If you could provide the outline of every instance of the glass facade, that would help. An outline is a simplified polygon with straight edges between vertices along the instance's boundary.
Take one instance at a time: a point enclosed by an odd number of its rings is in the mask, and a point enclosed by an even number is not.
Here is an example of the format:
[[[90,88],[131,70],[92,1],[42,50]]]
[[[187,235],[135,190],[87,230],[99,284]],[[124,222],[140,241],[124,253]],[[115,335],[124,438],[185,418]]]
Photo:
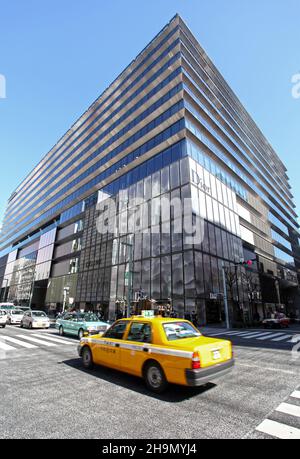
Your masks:
[[[297,276],[300,272],[299,227],[286,170],[281,161],[180,17],[176,15],[170,22],[91,106],[15,190],[9,199],[0,237],[0,283],[2,298],[56,311],[66,307],[103,309],[107,318],[114,318],[118,305],[143,297],[171,305],[178,315],[189,317],[195,310],[201,324],[222,321],[224,317],[223,296],[223,274],[226,281],[233,320],[251,320],[255,312],[265,314],[264,303],[278,307],[282,297],[297,316],[300,312]],[[250,271],[241,267],[240,261],[249,258],[255,260]],[[278,282],[281,296],[268,295],[268,289],[276,291]]]

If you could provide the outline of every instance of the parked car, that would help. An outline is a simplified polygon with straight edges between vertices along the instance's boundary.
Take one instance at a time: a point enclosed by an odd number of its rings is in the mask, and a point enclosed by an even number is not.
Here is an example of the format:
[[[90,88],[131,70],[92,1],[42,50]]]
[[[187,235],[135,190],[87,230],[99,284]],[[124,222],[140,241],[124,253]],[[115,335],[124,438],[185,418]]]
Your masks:
[[[18,311],[19,310],[22,310],[24,314],[26,311],[30,311],[32,309],[28,306],[17,306]]]
[[[166,389],[168,383],[190,386],[199,386],[204,385],[230,372],[234,365],[234,361],[231,342],[226,340],[204,337],[192,323],[186,320],[170,319],[159,317],[134,317],[119,320],[103,334],[95,335],[91,339],[86,337],[82,338],[78,347],[78,352],[82,359],[83,365],[87,369],[92,368],[93,364],[98,364],[144,378],[146,384],[150,390],[159,393]]]
[[[282,313],[278,313],[272,318],[263,320],[263,324],[264,328],[272,328],[270,329],[277,328],[288,328],[290,324],[290,319],[285,316],[286,315]]]
[[[0,327],[5,328],[7,323],[7,314],[6,310],[0,309]]]
[[[14,309],[9,311],[8,310],[7,319],[7,324],[10,325],[19,325],[21,322],[25,312],[20,309]]]
[[[104,332],[111,326],[107,323],[99,320],[98,316],[93,313],[80,313],[75,312],[66,314],[61,318],[57,318],[55,326],[59,331],[59,333],[62,337],[65,334],[77,336],[80,340],[85,334],[95,334]]]
[[[37,328],[43,328],[48,329],[50,326],[50,320],[47,316],[44,311],[32,310],[30,310],[25,312],[22,319],[21,320],[20,327],[23,328],[30,328],[28,329]]]
[[[0,303],[0,309],[2,310],[9,311],[17,308],[15,306],[13,303],[5,302],[7,303]]]

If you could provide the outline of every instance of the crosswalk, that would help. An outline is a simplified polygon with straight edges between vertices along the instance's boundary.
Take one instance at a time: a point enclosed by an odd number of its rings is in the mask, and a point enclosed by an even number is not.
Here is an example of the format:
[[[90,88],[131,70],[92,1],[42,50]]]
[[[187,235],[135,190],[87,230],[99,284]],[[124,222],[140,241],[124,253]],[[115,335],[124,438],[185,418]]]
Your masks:
[[[75,341],[72,339],[62,338],[56,335],[49,334],[43,333],[33,333],[29,332],[17,333],[13,335],[1,332],[0,337],[0,358],[2,359],[7,358],[10,352],[15,351],[19,351],[23,349],[31,350],[38,349],[46,349],[55,347],[59,346],[74,345]]]
[[[280,404],[270,416],[266,419],[256,428],[256,432],[265,436],[273,438],[282,439],[300,439],[300,391],[298,390],[292,393],[289,398],[286,402]],[[279,421],[281,420],[277,418],[281,416],[287,416],[284,418],[285,422]]]
[[[202,333],[206,336],[213,337],[228,337],[237,338],[247,341],[253,340],[257,340],[259,342],[265,342],[284,343],[295,344],[300,342],[300,332],[299,334],[287,332],[283,332],[277,331],[278,332],[256,331],[232,331],[227,331],[223,330],[206,330]]]

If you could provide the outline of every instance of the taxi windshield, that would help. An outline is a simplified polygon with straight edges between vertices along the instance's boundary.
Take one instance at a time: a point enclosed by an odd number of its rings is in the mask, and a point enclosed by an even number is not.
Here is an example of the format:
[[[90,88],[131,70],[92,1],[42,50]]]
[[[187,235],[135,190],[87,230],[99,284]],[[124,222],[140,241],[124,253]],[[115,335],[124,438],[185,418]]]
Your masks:
[[[192,325],[186,322],[169,322],[171,323],[167,323],[163,324],[164,330],[169,341],[178,340],[182,339],[193,338],[201,336],[201,333],[195,329]]]
[[[84,314],[79,314],[78,317],[79,320],[87,322],[99,322],[99,319],[97,315],[93,313],[82,313]]]

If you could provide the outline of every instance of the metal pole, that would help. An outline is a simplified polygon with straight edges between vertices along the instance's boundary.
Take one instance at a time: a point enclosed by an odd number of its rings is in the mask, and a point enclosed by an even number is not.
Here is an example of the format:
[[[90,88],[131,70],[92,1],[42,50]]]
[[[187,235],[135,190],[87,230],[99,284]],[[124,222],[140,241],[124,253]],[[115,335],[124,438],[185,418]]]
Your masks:
[[[5,303],[6,299],[7,292],[8,286],[8,278],[7,280],[6,278],[2,280],[6,281],[6,283],[4,291],[4,296],[3,300]]]
[[[225,268],[226,270],[224,263],[222,263],[222,271],[223,279],[224,297],[224,304],[226,323],[226,328],[229,329],[230,329],[229,313],[228,304],[227,288],[226,279],[226,273]]]
[[[129,250],[129,262],[128,281],[128,293],[127,306],[126,317],[128,318],[130,315],[131,298],[132,288],[132,280],[133,260],[133,246],[132,244],[128,244]]]
[[[126,318],[129,318],[130,314],[131,299],[132,287],[132,274],[133,268],[132,270],[133,264],[133,244],[125,242],[121,242],[124,246],[128,247],[129,251],[128,273],[128,286],[127,299]]]
[[[33,278],[31,291],[30,296],[29,305],[29,309],[31,309],[32,302],[34,290],[34,278]]]

